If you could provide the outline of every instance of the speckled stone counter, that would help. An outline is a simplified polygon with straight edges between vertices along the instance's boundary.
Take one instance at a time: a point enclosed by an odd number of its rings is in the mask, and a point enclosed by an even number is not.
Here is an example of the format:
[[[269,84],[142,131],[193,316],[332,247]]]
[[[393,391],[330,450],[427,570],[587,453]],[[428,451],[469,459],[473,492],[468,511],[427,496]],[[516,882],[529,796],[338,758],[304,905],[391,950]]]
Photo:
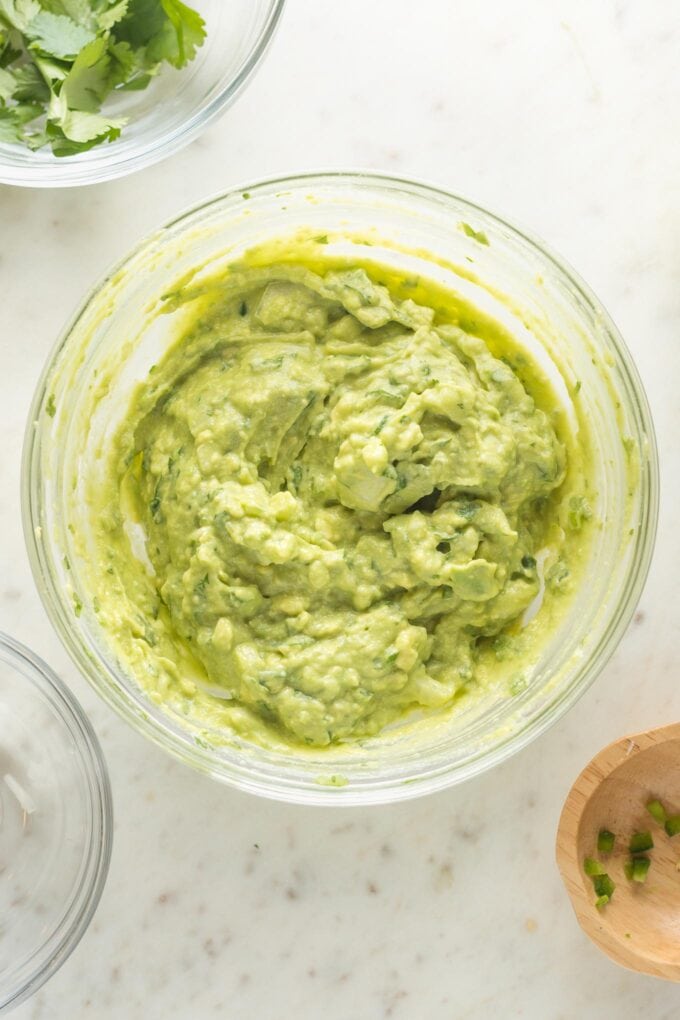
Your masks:
[[[83,190],[32,192],[0,188],[0,409],[3,439],[0,480],[0,627],[32,646],[59,671],[89,711],[110,765],[117,819],[110,878],[94,922],[79,947],[53,980],[13,1015],[18,1020],[206,1020],[211,1017],[313,1020],[486,1020],[495,1016],[528,1020],[597,1020],[643,1016],[664,1020],[677,1012],[676,988],[621,971],[594,950],[576,924],[553,862],[553,842],[561,802],[579,769],[601,745],[622,733],[680,718],[680,647],[677,608],[680,386],[680,135],[678,131],[680,18],[669,0],[525,0],[472,4],[449,0],[347,0],[336,4],[291,0],[266,64],[236,105],[197,142],[170,161],[125,180]],[[47,621],[32,582],[21,536],[19,501],[20,446],[28,404],[41,367],[61,325],[88,286],[142,235],[177,210],[233,183],[277,172],[337,165],[369,166],[430,179],[534,229],[578,268],[610,310],[634,353],[649,394],[659,435],[664,489],[658,546],[650,578],[635,621],[598,682],[556,727],[500,769],[448,793],[383,809],[311,810],[256,800],[191,773],[136,735],[100,702],[74,669]]]

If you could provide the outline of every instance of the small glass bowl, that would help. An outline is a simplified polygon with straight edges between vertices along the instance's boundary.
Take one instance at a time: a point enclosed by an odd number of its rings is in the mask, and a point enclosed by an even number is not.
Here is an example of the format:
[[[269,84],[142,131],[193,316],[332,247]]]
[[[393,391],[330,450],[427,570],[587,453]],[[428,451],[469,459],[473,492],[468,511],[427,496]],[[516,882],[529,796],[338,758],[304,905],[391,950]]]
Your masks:
[[[108,871],[112,837],[112,807],[108,775],[97,738],[74,697],[50,669],[30,651],[4,634],[0,634],[0,1011],[15,1006],[37,990],[66,960],[84,933],[99,902]]]
[[[38,386],[27,429],[23,473],[24,525],[34,576],[48,612],[68,650],[97,691],[138,730],[192,766],[243,789],[284,800],[320,804],[380,803],[412,797],[459,782],[498,764],[533,739],[567,710],[597,675],[625,631],[646,577],[654,541],[658,506],[658,467],[653,427],[641,382],[621,337],[601,305],[579,278],[541,243],[471,203],[425,184],[365,173],[305,174],[238,187],[183,214],[145,240],[91,291],[60,338]],[[464,702],[453,714],[417,721],[347,746],[271,751],[234,738],[229,745],[208,738],[200,725],[153,704],[107,643],[82,574],[90,529],[86,496],[79,497],[81,478],[100,471],[109,436],[127,411],[131,394],[172,339],[183,310],[169,311],[162,299],[200,266],[194,284],[234,262],[247,249],[304,230],[324,238],[328,254],[391,266],[405,275],[430,278],[498,316],[555,378],[573,419],[575,399],[588,422],[601,528],[591,546],[584,579],[545,644],[524,689]]]
[[[106,100],[106,111],[112,115],[130,118],[119,138],[80,154],[66,157],[55,157],[48,146],[34,152],[20,145],[0,143],[0,183],[31,187],[63,187],[97,183],[123,176],[156,163],[187,145],[233,102],[264,56],[281,16],[285,0],[194,0],[192,5],[206,21],[206,37],[191,63],[179,70],[165,66],[146,90],[117,93]]]

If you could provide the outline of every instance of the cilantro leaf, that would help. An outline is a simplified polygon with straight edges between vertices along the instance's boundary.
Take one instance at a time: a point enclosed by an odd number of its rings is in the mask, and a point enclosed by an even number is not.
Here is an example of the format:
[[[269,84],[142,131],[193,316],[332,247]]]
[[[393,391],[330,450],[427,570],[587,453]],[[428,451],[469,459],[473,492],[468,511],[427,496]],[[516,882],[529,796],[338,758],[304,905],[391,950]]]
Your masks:
[[[155,36],[162,32],[167,20],[163,11],[160,0],[129,0],[127,12],[123,19],[116,25],[115,35],[117,39],[129,43],[132,48],[137,49],[145,48]]]
[[[139,91],[145,89],[151,81],[156,71],[151,71],[151,72],[140,74],[117,87],[119,91]]]
[[[0,21],[4,21],[9,27],[16,29],[21,32],[26,32],[30,23],[33,19],[41,14],[41,7],[37,0],[0,0]]]
[[[485,232],[476,230],[466,222],[461,222],[459,226],[465,235],[475,240],[480,244],[488,246],[490,242]]]
[[[162,7],[175,33],[176,55],[170,51],[163,53],[163,58],[178,68],[183,67],[195,57],[197,48],[201,46],[205,37],[205,22],[198,12],[194,11],[179,0],[161,0]]]
[[[67,98],[62,91],[59,96],[53,95],[48,109],[48,127],[58,127],[69,141],[80,143],[88,143],[98,140],[111,139],[120,135],[120,130],[126,122],[125,118],[107,118],[96,113],[69,109]]]
[[[0,67],[5,68],[22,55],[21,40],[20,34],[16,30],[8,29],[3,29],[0,24]]]
[[[0,143],[21,144],[33,149],[49,144],[56,156],[73,155],[118,137],[127,119],[108,115],[103,107],[112,91],[145,89],[164,62],[181,69],[192,59],[205,37],[205,23],[198,13],[179,0],[0,0]]]
[[[8,71],[0,68],[0,100],[6,101],[12,98],[16,89],[16,77]]]
[[[76,57],[80,50],[95,38],[95,33],[81,26],[65,15],[59,15],[44,11],[31,20],[25,31],[26,36],[30,41],[30,49],[37,51],[58,59],[71,59]]]
[[[93,32],[110,30],[125,14],[128,6],[128,0],[39,0],[40,5],[44,10],[56,15],[66,16],[79,25]]]
[[[105,36],[95,38],[80,51],[63,82],[60,95],[65,98],[68,107],[72,110],[96,113],[111,90],[111,59],[108,53],[108,42]]]
[[[98,22],[100,30],[107,31],[111,29],[124,17],[127,12],[128,6],[128,0],[119,0],[119,1],[101,12],[98,16]]]
[[[205,23],[199,14],[178,0],[129,0],[127,15],[116,28],[116,37],[128,41],[133,47],[146,47],[147,66],[152,66],[166,61],[178,68],[185,66],[194,56],[205,37]]]
[[[112,141],[120,135],[120,127],[95,114],[72,111],[68,111],[61,125],[48,121],[46,128],[46,134],[54,153],[58,158],[82,153],[106,141]],[[71,135],[79,137],[68,137]]]
[[[56,83],[63,81],[68,72],[68,63],[49,59],[49,58],[35,54],[33,58],[36,66],[39,72],[50,89],[53,89],[57,87]]]
[[[14,110],[10,110],[4,107],[0,107],[0,142],[12,144],[21,143],[23,140],[23,134],[21,126],[16,120],[14,116]]]
[[[89,0],[40,0],[40,5],[44,10],[54,14],[66,16],[79,25],[91,30],[96,29],[96,22],[95,15]]]
[[[44,78],[36,64],[32,63],[25,63],[13,72],[15,86],[13,98],[19,102],[36,103],[45,103],[49,101],[50,90]]]
[[[123,41],[113,42],[110,36],[108,46],[108,54],[110,62],[110,77],[113,88],[126,89],[145,88],[151,77],[145,72],[143,60],[138,51],[133,50],[129,43]],[[137,84],[143,80],[143,85]]]
[[[23,142],[30,145],[30,135],[25,132],[25,125],[36,119],[43,111],[41,107],[33,105],[24,104],[11,107],[0,106],[0,141],[11,143]]]

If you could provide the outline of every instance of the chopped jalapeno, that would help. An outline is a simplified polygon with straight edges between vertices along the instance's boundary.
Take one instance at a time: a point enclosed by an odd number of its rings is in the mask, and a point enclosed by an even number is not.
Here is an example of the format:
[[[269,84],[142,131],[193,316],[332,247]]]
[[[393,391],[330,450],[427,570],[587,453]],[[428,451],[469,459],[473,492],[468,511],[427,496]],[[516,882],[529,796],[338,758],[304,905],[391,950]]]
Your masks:
[[[605,896],[610,900],[615,889],[615,884],[607,872],[593,877],[593,884],[595,892],[598,897]]]
[[[676,814],[667,817],[664,824],[665,831],[671,838],[679,833],[680,833],[680,815]]]
[[[648,802],[646,806],[649,813],[660,825],[665,825],[667,817],[664,807],[659,800],[655,799]]]
[[[615,834],[606,829],[601,829],[598,834],[597,847],[598,852],[602,854],[610,853],[613,849],[615,842]]]
[[[643,832],[637,832],[632,835],[630,840],[629,847],[631,854],[643,853],[648,850],[652,849],[654,845],[653,839],[650,832],[647,831]]]
[[[645,883],[651,862],[647,855],[640,855],[633,858],[624,865],[624,872],[629,881],[633,881],[639,883]]]

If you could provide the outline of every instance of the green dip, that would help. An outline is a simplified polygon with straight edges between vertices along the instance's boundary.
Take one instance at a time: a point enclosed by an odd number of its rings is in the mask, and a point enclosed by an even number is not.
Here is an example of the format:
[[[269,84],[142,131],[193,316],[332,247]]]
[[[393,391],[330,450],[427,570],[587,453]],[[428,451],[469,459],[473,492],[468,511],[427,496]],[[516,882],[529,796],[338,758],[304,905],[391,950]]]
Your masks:
[[[506,693],[521,689],[532,653],[553,623],[552,605],[571,585],[592,511],[580,488],[556,398],[537,368],[480,315],[471,329],[454,296],[418,280],[407,298],[408,283],[381,271],[317,260],[312,264],[283,260],[264,266],[242,262],[195,296],[182,332],[135,393],[91,499],[97,522],[94,570],[97,617],[121,660],[127,662],[150,697],[213,731],[222,727],[259,743],[320,747],[373,735],[417,710],[450,710],[458,698],[503,679]]]

